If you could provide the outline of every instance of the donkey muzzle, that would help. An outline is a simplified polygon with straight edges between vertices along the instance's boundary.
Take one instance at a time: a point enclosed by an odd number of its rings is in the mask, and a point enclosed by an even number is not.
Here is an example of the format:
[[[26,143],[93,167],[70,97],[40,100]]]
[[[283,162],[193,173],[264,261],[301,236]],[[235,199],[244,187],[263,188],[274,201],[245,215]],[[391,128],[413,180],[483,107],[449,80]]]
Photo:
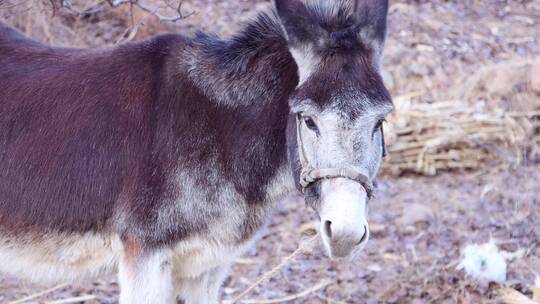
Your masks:
[[[321,181],[321,208],[319,213],[321,218],[320,229],[322,240],[328,254],[331,258],[341,258],[350,256],[359,251],[363,248],[369,239],[369,226],[366,218],[368,195],[365,188],[359,183],[347,178],[334,178]]]

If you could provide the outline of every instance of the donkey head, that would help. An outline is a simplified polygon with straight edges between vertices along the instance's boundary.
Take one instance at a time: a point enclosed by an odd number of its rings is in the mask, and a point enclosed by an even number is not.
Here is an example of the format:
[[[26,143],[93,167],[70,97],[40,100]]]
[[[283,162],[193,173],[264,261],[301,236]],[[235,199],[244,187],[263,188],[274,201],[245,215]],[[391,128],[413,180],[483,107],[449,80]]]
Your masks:
[[[286,33],[289,49],[297,64],[299,72],[299,84],[290,100],[291,115],[289,132],[290,152],[297,180],[306,197],[306,202],[321,216],[320,232],[328,254],[332,257],[344,257],[353,255],[363,247],[369,238],[369,230],[366,218],[368,201],[371,197],[372,186],[384,154],[384,138],[381,126],[385,118],[393,109],[391,98],[381,79],[380,68],[386,32],[387,0],[275,0],[276,10]]]

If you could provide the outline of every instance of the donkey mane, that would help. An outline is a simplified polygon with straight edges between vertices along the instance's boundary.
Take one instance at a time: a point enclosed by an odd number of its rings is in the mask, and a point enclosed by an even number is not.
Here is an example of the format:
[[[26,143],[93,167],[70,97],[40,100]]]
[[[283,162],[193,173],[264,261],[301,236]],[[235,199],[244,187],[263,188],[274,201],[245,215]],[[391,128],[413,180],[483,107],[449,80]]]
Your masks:
[[[247,23],[243,29],[228,39],[223,39],[216,35],[198,31],[191,40],[191,48],[187,48],[185,56],[192,56],[188,68],[190,78],[208,95],[212,95],[215,102],[231,106],[248,105],[267,100],[271,100],[276,96],[269,96],[268,93],[278,93],[270,86],[275,86],[289,69],[288,67],[295,64],[289,53],[287,42],[287,35],[278,16],[273,12],[260,12],[254,19]],[[323,0],[314,0],[305,2],[306,16],[309,22],[330,34],[330,40],[326,47],[336,51],[345,51],[363,49],[359,44],[357,35],[358,23],[355,18],[353,2],[348,0],[337,2],[331,2]],[[268,69],[272,69],[272,73],[268,73]]]
[[[256,18],[247,23],[244,29],[239,32],[234,34],[230,39],[224,39],[216,35],[200,31],[196,32],[195,36],[192,40],[194,45],[198,46],[217,64],[224,68],[229,69],[231,73],[246,73],[250,63],[258,57],[262,56],[262,52],[267,48],[277,44],[281,48],[286,48],[286,42],[284,38],[284,33],[277,17],[264,12],[258,14]]]
[[[296,69],[294,61],[288,51],[285,35],[276,16],[261,12],[255,19],[248,23],[243,30],[228,39],[223,39],[213,34],[198,32],[191,40],[191,47],[186,48],[185,57],[191,57],[187,67],[190,79],[217,103],[233,106],[246,106],[273,100],[277,97],[273,94],[283,94],[272,88],[283,82],[282,78],[292,70]]]

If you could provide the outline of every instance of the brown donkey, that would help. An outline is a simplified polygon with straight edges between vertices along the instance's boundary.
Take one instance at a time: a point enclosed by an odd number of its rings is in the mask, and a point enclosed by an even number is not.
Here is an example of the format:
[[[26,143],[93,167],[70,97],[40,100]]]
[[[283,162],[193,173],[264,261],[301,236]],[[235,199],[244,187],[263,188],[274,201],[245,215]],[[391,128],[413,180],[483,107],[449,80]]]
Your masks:
[[[386,29],[387,0],[276,0],[273,12],[262,14],[229,41],[201,33],[189,38],[175,34],[162,35],[146,41],[97,50],[53,48],[35,42],[0,24],[0,271],[39,281],[76,281],[118,270],[121,291],[120,303],[173,303],[177,298],[189,303],[218,303],[219,289],[231,264],[253,243],[273,204],[295,187],[303,191],[307,203],[319,214],[322,240],[330,257],[353,257],[369,239],[366,209],[384,150],[382,121],[394,107],[379,75]]]

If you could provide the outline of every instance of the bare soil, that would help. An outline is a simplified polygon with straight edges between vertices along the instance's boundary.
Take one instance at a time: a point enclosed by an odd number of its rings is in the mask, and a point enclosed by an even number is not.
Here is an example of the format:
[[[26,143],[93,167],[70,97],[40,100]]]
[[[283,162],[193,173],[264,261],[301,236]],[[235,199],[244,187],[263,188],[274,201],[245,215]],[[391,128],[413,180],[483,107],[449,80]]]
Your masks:
[[[305,291],[323,282],[329,281],[328,286],[290,303],[496,303],[498,285],[483,286],[456,269],[462,248],[469,243],[484,243],[494,238],[501,249],[512,252],[525,249],[525,255],[508,263],[508,285],[528,294],[535,275],[540,272],[540,165],[512,168],[499,167],[483,171],[458,174],[446,173],[436,177],[403,176],[399,177],[384,176],[379,181],[379,191],[370,208],[370,220],[372,238],[365,251],[354,261],[331,261],[325,256],[319,242],[309,252],[291,261],[275,276],[255,289],[246,299],[256,300],[279,299]],[[302,238],[301,229],[316,224],[313,212],[305,207],[300,196],[293,195],[276,207],[263,239],[235,265],[223,289],[225,299],[233,298],[296,249]],[[83,295],[93,295],[98,298],[84,303],[113,303],[117,302],[118,286],[112,277],[91,283],[67,286],[42,297],[38,303]],[[52,286],[39,286],[7,277],[0,277],[0,302],[6,303],[46,289]]]
[[[332,261],[325,257],[319,243],[281,269],[277,275],[260,285],[244,299],[256,303],[289,298],[297,294],[302,295],[289,303],[499,303],[498,284],[482,285],[456,269],[463,247],[471,243],[484,243],[493,238],[501,249],[512,252],[525,248],[524,255],[508,261],[508,281],[504,284],[529,295],[533,292],[529,287],[540,270],[540,154],[528,153],[538,147],[529,145],[521,163],[495,161],[476,171],[443,172],[433,177],[413,175],[384,175],[380,177],[378,193],[370,208],[372,238],[365,251],[355,261]],[[540,1],[392,1],[389,19],[390,26],[385,59],[386,70],[385,79],[394,96],[418,92],[421,100],[427,102],[460,98],[472,102],[486,102],[491,106],[511,110],[540,109],[540,91],[526,79],[540,79],[540,64],[523,66],[515,62],[534,62],[540,55]],[[242,0],[221,1],[213,0],[186,0],[182,11],[195,14],[174,24],[164,23],[142,11],[125,6],[113,9],[104,4],[96,6],[97,1],[73,1],[75,10],[81,11],[92,6],[93,12],[79,15],[64,9],[58,9],[53,16],[49,1],[0,1],[0,19],[17,27],[36,39],[57,45],[85,47],[112,45],[128,36],[136,26],[141,25],[133,39],[142,39],[157,32],[172,30],[190,34],[199,29],[214,31],[227,36],[239,28],[239,24],[270,5],[268,1]],[[236,264],[223,289],[224,300],[233,298],[296,249],[302,238],[301,232],[316,224],[315,214],[305,207],[300,195],[294,194],[277,206],[271,217],[263,239]],[[113,277],[85,284],[64,286],[26,303],[40,303],[92,294],[96,298],[83,303],[117,303],[118,286]],[[37,285],[0,275],[0,303],[7,303],[55,287]],[[163,9],[162,14],[176,14],[173,9]],[[530,143],[540,143],[537,134]],[[313,292],[302,293],[315,287],[321,287]]]

